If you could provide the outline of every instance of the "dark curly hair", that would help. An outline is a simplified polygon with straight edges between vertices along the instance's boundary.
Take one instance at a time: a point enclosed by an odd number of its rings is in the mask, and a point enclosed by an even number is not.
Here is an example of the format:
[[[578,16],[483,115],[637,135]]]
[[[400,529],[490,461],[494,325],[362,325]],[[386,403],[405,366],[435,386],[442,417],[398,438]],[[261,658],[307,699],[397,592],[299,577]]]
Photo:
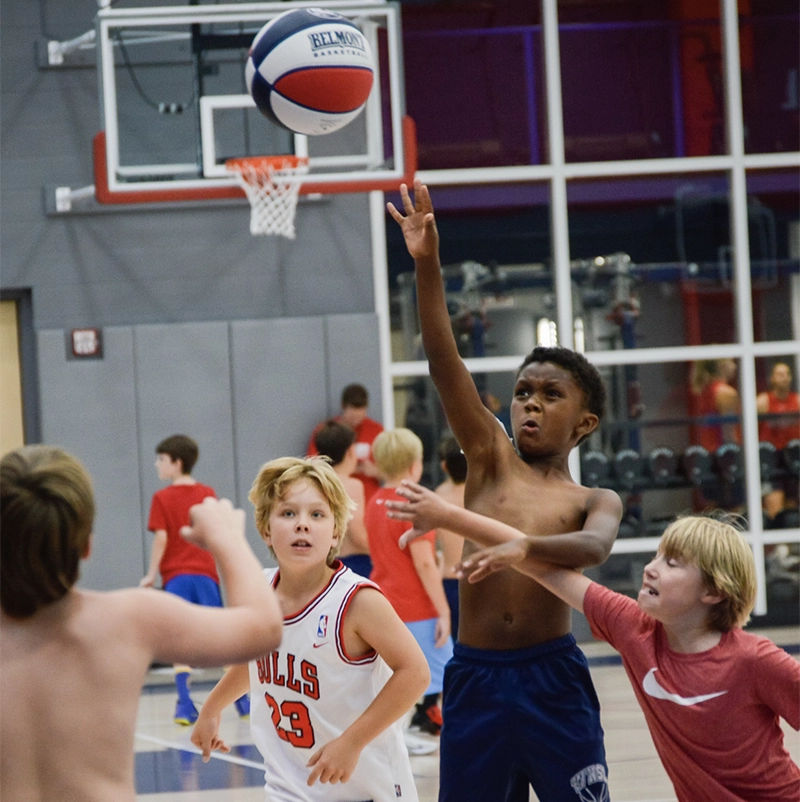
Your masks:
[[[602,420],[606,412],[607,395],[605,386],[597,368],[588,361],[582,354],[563,347],[554,347],[536,346],[527,356],[517,371],[515,378],[517,378],[525,367],[532,363],[541,363],[548,362],[560,366],[571,374],[584,394],[587,409]]]

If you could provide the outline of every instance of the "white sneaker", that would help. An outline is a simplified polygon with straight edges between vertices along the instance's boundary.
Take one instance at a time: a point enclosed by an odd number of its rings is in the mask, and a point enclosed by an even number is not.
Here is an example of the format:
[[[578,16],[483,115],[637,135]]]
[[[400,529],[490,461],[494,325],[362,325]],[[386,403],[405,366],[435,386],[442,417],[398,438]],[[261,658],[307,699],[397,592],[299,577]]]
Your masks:
[[[415,756],[431,754],[437,750],[439,745],[437,740],[428,739],[414,734],[404,729],[404,739],[409,755]]]

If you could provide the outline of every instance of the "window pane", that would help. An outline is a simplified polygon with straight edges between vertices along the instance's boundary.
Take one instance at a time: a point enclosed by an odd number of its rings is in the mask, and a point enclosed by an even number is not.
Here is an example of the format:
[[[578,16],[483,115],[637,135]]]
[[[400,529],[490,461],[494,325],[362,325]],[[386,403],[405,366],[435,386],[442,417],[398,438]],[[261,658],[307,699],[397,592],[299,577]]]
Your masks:
[[[447,30],[407,31],[404,35],[404,55],[408,112],[416,121],[419,146],[419,165],[421,169],[438,169],[537,164],[542,161],[542,136],[545,125],[543,77],[540,67],[541,31],[530,26],[518,26],[499,29],[488,27],[476,30]]]
[[[749,238],[752,280],[754,337],[756,341],[780,341],[800,339],[800,244],[797,240],[800,236],[800,175],[796,169],[789,170],[749,171],[747,175]]]
[[[543,184],[496,187],[431,188],[440,238],[440,248],[452,325],[463,357],[520,355],[528,352],[536,343],[536,326],[541,319],[554,317],[553,283],[549,261],[550,247],[549,224],[549,186]],[[392,327],[400,344],[395,359],[399,361],[421,359],[413,259],[408,255],[399,226],[388,217],[387,239],[392,307]],[[400,201],[389,196],[396,206]],[[486,210],[497,203],[492,213]]]
[[[575,162],[721,154],[725,152],[721,33],[718,5],[707,15],[708,4],[675,3],[623,4],[597,3],[559,3],[559,19],[566,160]]]
[[[565,24],[560,29],[561,70],[566,161],[571,162],[657,158],[683,154],[682,131],[678,130],[681,117],[680,94],[680,56],[679,43],[669,22],[643,23],[637,22]]]
[[[740,20],[741,72],[745,134],[745,149],[749,153],[783,152],[800,150],[800,127],[798,71],[800,60],[800,40],[797,35],[799,18],[796,1],[774,0]]]
[[[762,499],[765,516],[764,523],[766,529],[800,528],[800,518],[798,514],[798,485],[800,481],[800,397],[797,392],[797,380],[798,358],[790,356],[756,359],[759,424],[759,459],[762,487]]]
[[[573,260],[573,300],[575,316],[584,319],[586,351],[626,348],[729,343],[736,341],[727,182],[726,176],[697,174],[569,181],[568,188],[570,253]]]

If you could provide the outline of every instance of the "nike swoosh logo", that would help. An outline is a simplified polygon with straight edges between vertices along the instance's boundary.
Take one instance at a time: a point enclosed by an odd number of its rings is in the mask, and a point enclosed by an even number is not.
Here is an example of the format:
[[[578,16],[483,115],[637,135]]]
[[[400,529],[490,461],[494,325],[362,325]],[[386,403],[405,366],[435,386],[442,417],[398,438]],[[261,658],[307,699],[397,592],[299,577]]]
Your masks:
[[[326,642],[318,643],[313,643],[312,646],[314,648],[318,648],[327,644],[327,640]]]
[[[642,686],[644,691],[653,698],[670,701],[682,706],[689,706],[701,703],[725,694],[728,692],[726,691],[719,692],[691,697],[683,697],[677,694],[669,692],[660,686],[655,676],[656,668],[651,668],[643,679]]]

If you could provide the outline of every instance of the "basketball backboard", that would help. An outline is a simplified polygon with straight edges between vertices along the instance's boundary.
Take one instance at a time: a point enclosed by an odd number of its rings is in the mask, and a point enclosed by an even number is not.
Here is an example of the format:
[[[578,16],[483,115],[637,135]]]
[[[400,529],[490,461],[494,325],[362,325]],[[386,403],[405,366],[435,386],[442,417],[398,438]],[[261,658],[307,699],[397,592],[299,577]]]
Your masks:
[[[288,132],[262,116],[245,88],[244,69],[250,44],[262,25],[290,8],[318,7],[320,2],[280,2],[100,9],[95,22],[101,105],[101,129],[94,141],[95,195],[102,203],[137,203],[241,197],[242,192],[224,162],[233,158],[290,154],[309,157],[309,169],[300,193],[322,193],[396,188],[401,181],[412,181],[417,162],[413,123],[405,115],[399,4],[392,2],[328,0],[323,5],[355,21],[370,42],[377,61],[376,80],[364,112],[342,130],[324,136],[308,137]]]

